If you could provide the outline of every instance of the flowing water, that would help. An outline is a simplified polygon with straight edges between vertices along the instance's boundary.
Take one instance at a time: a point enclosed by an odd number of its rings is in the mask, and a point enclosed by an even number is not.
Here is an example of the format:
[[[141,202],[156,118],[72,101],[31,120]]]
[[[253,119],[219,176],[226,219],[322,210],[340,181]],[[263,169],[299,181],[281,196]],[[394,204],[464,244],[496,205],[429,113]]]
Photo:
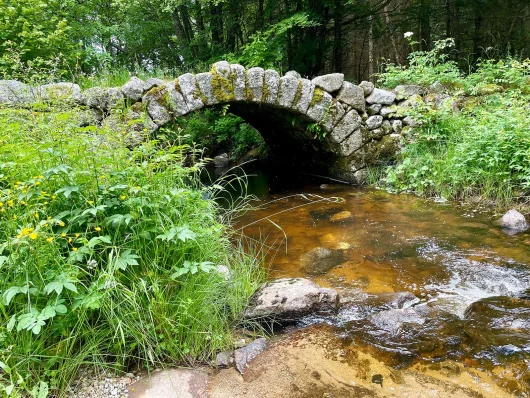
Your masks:
[[[356,383],[349,372],[360,367],[358,355],[367,355],[390,372],[393,388],[365,396],[392,396],[394,388],[405,388],[407,381],[395,381],[395,371],[414,371],[422,376],[453,384],[416,395],[404,390],[396,396],[469,396],[464,392],[442,393],[458,385],[473,396],[530,396],[530,284],[530,234],[506,235],[493,221],[501,216],[478,206],[463,206],[442,201],[428,200],[405,194],[396,195],[377,190],[311,181],[300,175],[284,179],[261,173],[249,178],[251,193],[257,194],[256,209],[239,218],[236,225],[245,236],[263,241],[272,278],[306,277],[323,286],[336,288],[341,296],[342,306],[338,314],[331,316],[312,316],[301,320],[292,333],[329,336],[327,345],[321,342],[315,348],[329,347],[328,351],[355,352],[357,360],[345,365],[343,384]],[[383,369],[373,368],[356,382],[385,386]],[[411,391],[421,391],[422,381],[416,389],[410,381]]]

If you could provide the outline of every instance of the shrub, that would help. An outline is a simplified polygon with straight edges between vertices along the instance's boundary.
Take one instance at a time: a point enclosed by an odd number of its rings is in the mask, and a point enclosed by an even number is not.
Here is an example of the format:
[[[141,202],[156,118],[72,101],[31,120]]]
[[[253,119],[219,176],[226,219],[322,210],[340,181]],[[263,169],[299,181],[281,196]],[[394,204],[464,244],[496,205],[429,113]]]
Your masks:
[[[15,395],[50,390],[62,391],[81,364],[97,364],[125,371],[130,365],[159,366],[168,363],[206,360],[214,351],[228,347],[231,328],[251,295],[263,278],[260,263],[230,244],[230,227],[221,222],[221,209],[209,198],[211,188],[203,187],[198,180],[200,165],[184,168],[182,162],[188,146],[166,147],[152,141],[132,151],[126,150],[121,138],[99,128],[76,128],[76,113],[58,112],[39,113],[32,110],[0,110],[0,124],[4,126],[0,141],[0,268],[3,276],[0,280],[0,390]],[[219,263],[228,266],[233,275],[227,280],[215,269]]]

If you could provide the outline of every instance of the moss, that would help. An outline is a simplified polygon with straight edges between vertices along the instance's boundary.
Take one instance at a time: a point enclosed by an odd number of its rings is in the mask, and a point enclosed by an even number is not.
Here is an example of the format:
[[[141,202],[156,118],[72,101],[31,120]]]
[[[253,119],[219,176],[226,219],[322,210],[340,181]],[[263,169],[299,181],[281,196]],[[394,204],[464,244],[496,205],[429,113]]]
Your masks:
[[[314,91],[314,93],[312,99],[310,103],[310,107],[312,107],[316,105],[317,103],[321,102],[324,97],[324,91],[321,89],[317,87],[316,87]]]
[[[294,98],[293,105],[297,105],[300,100],[302,96],[303,83],[300,79],[299,82],[298,86],[297,91]]]
[[[213,93],[218,102],[229,102],[235,100],[234,91],[234,81],[230,73],[230,78],[226,78],[219,75],[215,67],[211,69],[212,78],[211,82],[212,88]]]
[[[154,98],[156,102],[162,106],[166,107],[169,103],[169,94],[166,90],[164,86],[155,86],[151,90],[150,89],[146,95]]]
[[[141,113],[143,110],[142,102],[137,102],[133,104],[132,103],[131,110],[137,113]]]
[[[264,82],[262,88],[262,101],[264,101],[264,102],[268,100],[270,93],[269,87],[267,83],[264,78]]]

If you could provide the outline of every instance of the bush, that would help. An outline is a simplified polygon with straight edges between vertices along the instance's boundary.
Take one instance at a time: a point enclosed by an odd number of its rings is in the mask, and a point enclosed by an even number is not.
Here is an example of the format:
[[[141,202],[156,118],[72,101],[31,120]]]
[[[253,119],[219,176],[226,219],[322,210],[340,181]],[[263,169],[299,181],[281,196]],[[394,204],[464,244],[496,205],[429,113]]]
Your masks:
[[[3,277],[0,281],[0,310],[0,390],[14,396],[48,390],[62,391],[81,365],[97,364],[124,371],[131,365],[151,366],[208,359],[214,351],[228,347],[231,328],[263,277],[260,263],[230,243],[230,228],[221,222],[220,210],[198,179],[200,164],[185,169],[181,164],[188,147],[162,147],[158,142],[150,142],[132,151],[126,150],[121,138],[99,128],[75,128],[76,113],[58,112],[41,113],[30,110],[0,110],[0,124],[4,126],[0,141],[0,266]],[[233,275],[228,281],[215,269],[218,264],[227,265]]]

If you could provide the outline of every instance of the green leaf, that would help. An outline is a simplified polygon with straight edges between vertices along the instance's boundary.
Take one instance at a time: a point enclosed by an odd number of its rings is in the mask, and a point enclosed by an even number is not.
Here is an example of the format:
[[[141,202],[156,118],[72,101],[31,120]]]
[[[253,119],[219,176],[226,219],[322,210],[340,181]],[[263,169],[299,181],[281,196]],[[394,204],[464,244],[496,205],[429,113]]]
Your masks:
[[[78,192],[80,188],[79,186],[66,186],[56,191],[55,194],[57,195],[61,193],[63,193],[65,197],[65,198],[69,198],[70,195],[74,192]]]

